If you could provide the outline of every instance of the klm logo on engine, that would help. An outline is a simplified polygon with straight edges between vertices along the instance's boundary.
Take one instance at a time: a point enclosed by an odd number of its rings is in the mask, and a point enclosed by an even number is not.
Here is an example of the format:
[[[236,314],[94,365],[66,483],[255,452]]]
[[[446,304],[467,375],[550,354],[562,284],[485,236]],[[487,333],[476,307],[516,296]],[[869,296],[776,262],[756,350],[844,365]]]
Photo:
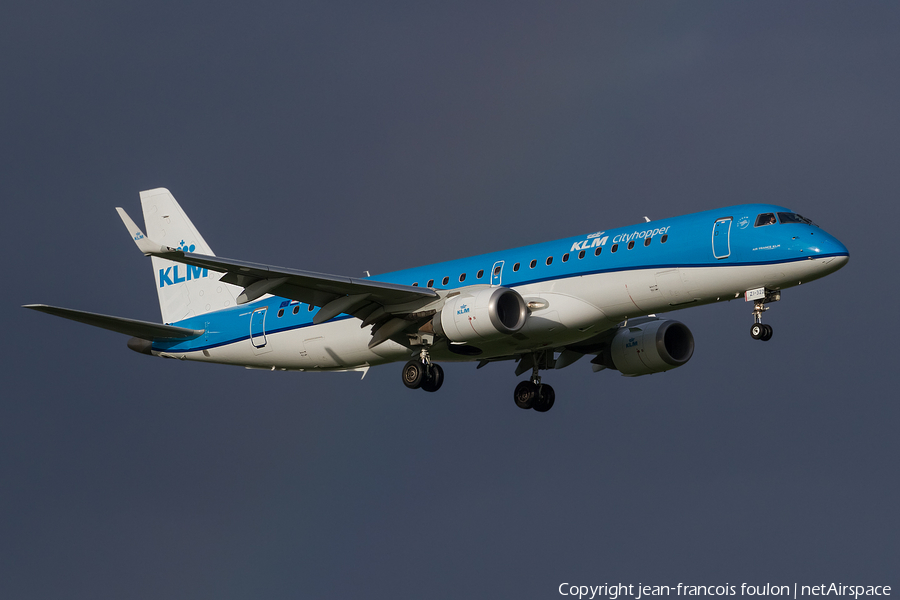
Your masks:
[[[627,342],[625,346],[625,348],[630,348],[638,345],[638,343],[635,338],[629,338],[628,344]]]
[[[194,279],[204,278],[208,277],[208,269],[189,265],[176,265],[174,266],[159,270],[159,287],[162,288],[168,285],[173,285]],[[179,275],[179,268],[186,269],[186,272],[182,271],[183,275]]]
[[[470,310],[468,306],[464,304],[462,304],[457,311],[457,315],[469,314]]]

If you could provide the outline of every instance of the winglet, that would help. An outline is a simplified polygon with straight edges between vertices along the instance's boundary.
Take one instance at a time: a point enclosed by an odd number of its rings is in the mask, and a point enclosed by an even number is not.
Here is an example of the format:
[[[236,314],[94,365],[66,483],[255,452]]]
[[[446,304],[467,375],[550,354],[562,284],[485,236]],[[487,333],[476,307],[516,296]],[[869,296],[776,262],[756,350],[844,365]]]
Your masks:
[[[124,209],[120,207],[116,207],[117,212],[131,235],[137,246],[145,256],[175,251],[174,249],[166,247],[154,242],[144,235],[143,231],[137,226]]]

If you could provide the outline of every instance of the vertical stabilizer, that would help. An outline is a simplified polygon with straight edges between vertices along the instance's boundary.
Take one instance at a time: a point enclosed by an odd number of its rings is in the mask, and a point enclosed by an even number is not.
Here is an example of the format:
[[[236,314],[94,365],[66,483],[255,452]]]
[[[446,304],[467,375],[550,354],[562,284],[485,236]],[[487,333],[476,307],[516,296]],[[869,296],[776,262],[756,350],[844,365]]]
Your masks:
[[[218,281],[223,274],[151,256],[163,322],[171,323],[235,305],[235,296],[241,289]],[[140,192],[147,237],[163,245],[189,252],[214,256],[212,250],[169,191],[163,188]]]

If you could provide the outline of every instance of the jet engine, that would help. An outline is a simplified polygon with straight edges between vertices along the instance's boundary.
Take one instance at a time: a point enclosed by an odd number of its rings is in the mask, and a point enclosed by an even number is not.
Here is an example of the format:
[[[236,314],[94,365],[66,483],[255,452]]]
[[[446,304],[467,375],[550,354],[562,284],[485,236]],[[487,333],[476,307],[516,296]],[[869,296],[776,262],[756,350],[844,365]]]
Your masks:
[[[610,342],[607,357],[612,363],[611,367],[617,369],[625,376],[636,376],[667,371],[683,365],[692,357],[694,346],[693,336],[689,328],[680,322],[669,320],[658,320],[622,328],[618,331]]]
[[[517,332],[524,326],[528,313],[527,305],[521,295],[515,291],[504,287],[483,287],[467,290],[463,289],[459,295],[448,298],[440,311],[432,319],[435,333],[444,336],[453,342],[462,343],[476,342],[494,339]]]

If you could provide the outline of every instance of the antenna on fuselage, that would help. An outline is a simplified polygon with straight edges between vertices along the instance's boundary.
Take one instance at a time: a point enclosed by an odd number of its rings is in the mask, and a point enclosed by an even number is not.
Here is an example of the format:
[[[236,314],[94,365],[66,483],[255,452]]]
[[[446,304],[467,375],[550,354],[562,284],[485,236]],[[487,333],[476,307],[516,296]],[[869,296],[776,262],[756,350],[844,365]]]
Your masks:
[[[650,222],[651,220],[646,216],[644,216],[645,222]]]

